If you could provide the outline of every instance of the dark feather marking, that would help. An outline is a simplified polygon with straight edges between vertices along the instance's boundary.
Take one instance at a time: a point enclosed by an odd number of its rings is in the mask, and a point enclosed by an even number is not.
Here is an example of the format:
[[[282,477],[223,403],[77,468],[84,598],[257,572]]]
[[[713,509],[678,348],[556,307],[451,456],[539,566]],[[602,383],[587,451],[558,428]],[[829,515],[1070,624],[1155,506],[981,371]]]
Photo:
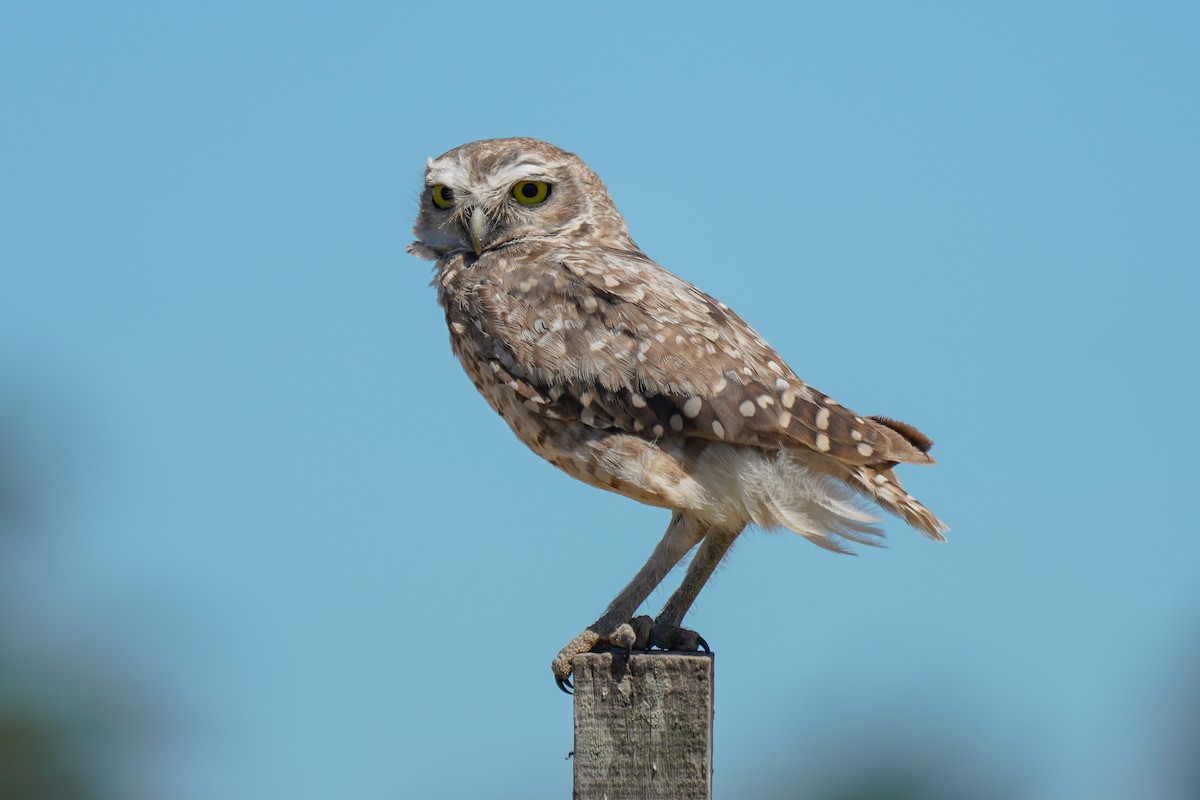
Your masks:
[[[901,435],[906,440],[920,451],[927,454],[933,446],[933,441],[914,426],[883,416],[871,416],[870,419],[893,430]]]

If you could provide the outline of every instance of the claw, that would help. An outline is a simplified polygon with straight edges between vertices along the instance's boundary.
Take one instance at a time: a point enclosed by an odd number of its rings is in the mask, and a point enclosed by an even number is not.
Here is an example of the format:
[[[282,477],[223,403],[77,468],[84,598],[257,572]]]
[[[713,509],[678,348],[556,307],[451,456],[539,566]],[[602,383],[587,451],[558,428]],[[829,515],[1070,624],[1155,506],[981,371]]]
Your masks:
[[[705,652],[711,653],[712,652],[708,644],[704,638],[697,635],[697,644],[699,649]]]
[[[586,629],[569,642],[552,661],[551,666],[558,688],[565,693],[573,694],[573,685],[570,679],[573,668],[574,657],[592,650],[601,638],[596,632],[590,629]]]

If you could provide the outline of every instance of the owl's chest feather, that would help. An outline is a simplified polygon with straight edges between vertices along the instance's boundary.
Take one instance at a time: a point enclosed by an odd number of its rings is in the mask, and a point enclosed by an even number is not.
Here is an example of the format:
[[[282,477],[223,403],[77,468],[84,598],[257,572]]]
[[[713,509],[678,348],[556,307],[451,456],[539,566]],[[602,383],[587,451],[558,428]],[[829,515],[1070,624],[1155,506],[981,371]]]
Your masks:
[[[523,404],[540,398],[539,391],[526,381],[524,371],[515,361],[510,348],[496,336],[496,325],[504,326],[503,310],[488,304],[487,297],[495,294],[498,280],[504,277],[506,264],[502,260],[488,264],[477,260],[468,263],[463,256],[455,256],[442,265],[435,280],[439,303],[445,311],[452,351],[475,387],[495,411],[502,416],[525,443],[540,453],[544,423]]]

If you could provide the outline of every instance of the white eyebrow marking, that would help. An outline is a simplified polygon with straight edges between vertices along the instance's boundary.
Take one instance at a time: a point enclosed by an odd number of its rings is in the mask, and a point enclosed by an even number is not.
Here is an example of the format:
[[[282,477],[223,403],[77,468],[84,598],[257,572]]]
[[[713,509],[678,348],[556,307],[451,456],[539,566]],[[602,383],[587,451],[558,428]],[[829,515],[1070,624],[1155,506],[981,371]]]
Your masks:
[[[486,173],[473,170],[471,163],[460,156],[450,158],[430,159],[427,163],[427,183],[433,184],[440,183],[450,186],[457,191],[478,201],[495,203],[505,199],[514,184],[522,180],[537,180],[550,181],[551,164],[532,154],[520,160],[500,166]]]

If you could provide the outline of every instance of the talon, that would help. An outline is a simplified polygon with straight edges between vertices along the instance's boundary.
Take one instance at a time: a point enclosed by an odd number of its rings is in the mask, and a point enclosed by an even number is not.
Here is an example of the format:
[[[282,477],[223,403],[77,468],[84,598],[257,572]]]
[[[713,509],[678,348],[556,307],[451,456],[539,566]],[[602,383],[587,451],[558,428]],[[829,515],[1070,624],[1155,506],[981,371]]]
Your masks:
[[[574,666],[573,662],[577,655],[591,651],[601,638],[595,631],[588,629],[580,633],[567,644],[552,661],[551,666],[558,688],[565,693],[573,694],[573,685],[570,679]]]
[[[636,641],[637,634],[634,629],[628,622],[619,626],[600,642],[605,642],[614,649],[618,650],[623,649],[630,653]]]
[[[710,653],[712,652],[707,642],[703,637],[697,636],[697,644],[699,649],[705,652]]]

